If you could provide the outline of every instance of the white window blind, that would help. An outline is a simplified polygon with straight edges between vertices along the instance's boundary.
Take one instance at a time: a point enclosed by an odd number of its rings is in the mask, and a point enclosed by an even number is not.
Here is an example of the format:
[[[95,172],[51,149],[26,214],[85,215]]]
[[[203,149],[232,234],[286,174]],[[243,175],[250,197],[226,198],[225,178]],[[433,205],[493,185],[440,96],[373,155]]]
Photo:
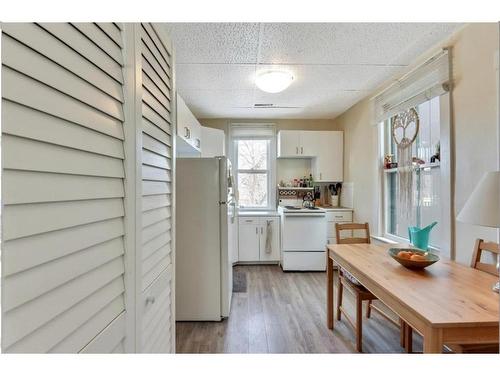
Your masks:
[[[231,137],[234,139],[246,139],[250,138],[254,139],[265,138],[273,137],[275,133],[275,126],[272,124],[231,124]]]
[[[374,110],[374,117],[375,125],[396,114],[409,108],[414,107],[431,99],[434,97],[439,96],[449,91],[450,77],[450,65],[449,61],[448,50],[443,49],[440,53],[434,56],[418,67],[399,79],[393,84],[372,99]]]

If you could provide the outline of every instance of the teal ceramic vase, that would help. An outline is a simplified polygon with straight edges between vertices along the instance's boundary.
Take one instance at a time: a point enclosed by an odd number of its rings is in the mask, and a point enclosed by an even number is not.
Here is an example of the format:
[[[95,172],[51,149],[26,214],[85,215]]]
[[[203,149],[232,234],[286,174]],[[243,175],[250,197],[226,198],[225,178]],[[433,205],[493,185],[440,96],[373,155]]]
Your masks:
[[[428,250],[430,232],[437,222],[433,222],[433,223],[423,228],[415,227],[408,227],[409,238],[412,245],[420,249],[424,250]]]

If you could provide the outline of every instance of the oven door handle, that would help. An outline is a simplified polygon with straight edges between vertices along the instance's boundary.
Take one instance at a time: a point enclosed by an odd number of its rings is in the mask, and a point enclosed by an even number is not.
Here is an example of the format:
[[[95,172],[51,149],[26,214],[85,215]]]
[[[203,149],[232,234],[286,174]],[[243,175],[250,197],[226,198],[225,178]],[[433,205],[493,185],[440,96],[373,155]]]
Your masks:
[[[324,217],[327,215],[320,213],[309,214],[307,213],[285,213],[284,215],[287,217]]]

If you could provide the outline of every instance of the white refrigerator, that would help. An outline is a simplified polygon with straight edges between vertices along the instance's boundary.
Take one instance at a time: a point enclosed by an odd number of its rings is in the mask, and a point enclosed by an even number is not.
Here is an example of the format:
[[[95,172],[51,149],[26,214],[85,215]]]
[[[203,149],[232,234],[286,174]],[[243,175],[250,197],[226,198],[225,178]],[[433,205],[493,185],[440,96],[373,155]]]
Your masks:
[[[232,252],[236,250],[231,248],[229,239],[235,234],[230,232],[236,230],[236,202],[234,198],[231,165],[225,156],[213,158],[177,158],[176,163],[176,253],[175,257],[176,269],[175,277],[176,291],[176,321],[218,321],[229,316],[232,292]]]

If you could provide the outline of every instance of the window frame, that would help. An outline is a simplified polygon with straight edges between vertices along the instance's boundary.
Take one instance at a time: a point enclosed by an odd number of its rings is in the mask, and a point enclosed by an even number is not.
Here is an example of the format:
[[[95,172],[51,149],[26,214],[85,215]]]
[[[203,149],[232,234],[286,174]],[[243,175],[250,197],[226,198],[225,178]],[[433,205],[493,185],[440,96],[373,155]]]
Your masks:
[[[453,214],[454,208],[452,185],[453,178],[452,169],[453,157],[451,139],[450,99],[450,92],[439,96],[440,116],[440,151],[441,159],[439,164],[440,174],[440,191],[441,215],[438,225],[440,225],[442,242],[442,248],[438,248],[430,246],[430,249],[450,258],[454,257],[455,240],[454,239],[454,227],[455,219]],[[386,211],[388,195],[387,173],[384,169],[383,162],[387,137],[385,130],[385,123],[391,119],[386,119],[378,124],[378,167],[379,171],[378,175],[379,205],[378,236],[388,240],[400,243],[409,243],[408,239],[388,233],[388,214]]]
[[[238,209],[241,211],[265,211],[274,210],[276,205],[276,191],[274,188],[276,176],[276,132],[274,124],[260,124],[250,123],[240,124],[233,123],[230,127],[231,131],[229,136],[230,140],[230,153],[234,168],[234,177],[236,190],[239,195],[239,173],[262,174],[267,173],[267,186],[268,194],[267,205],[262,207],[252,206],[241,206],[238,201]],[[267,153],[267,169],[260,170],[244,169],[239,169],[238,160],[238,140],[264,140],[269,141]],[[257,129],[256,135],[240,136],[233,136],[232,128],[236,126],[240,128]],[[270,130],[270,135],[265,135],[257,134],[259,128],[268,129]]]

